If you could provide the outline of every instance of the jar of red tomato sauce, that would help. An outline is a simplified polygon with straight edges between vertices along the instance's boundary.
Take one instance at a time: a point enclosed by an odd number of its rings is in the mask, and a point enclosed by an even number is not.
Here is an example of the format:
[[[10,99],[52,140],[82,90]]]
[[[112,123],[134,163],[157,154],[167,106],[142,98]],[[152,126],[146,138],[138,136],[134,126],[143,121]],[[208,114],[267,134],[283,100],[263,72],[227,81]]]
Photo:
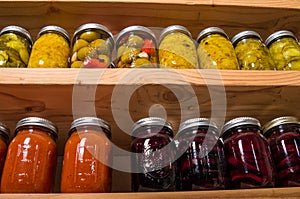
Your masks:
[[[72,123],[69,132],[69,137],[65,145],[64,156],[61,180],[61,192],[65,193],[76,192],[111,192],[111,169],[109,166],[112,160],[111,151],[111,144],[110,140],[111,136],[111,132],[109,124],[105,121],[99,118],[93,117],[84,117],[76,119]]]
[[[29,117],[22,119],[17,123],[15,131],[15,136],[9,145],[3,171],[1,185],[1,192],[6,193],[45,193],[52,192],[53,188],[55,173],[57,153],[56,144],[57,135],[58,131],[56,126],[50,121],[42,118],[34,117]]]
[[[1,175],[4,164],[7,150],[7,146],[8,144],[10,131],[8,127],[3,123],[0,122],[0,177]]]

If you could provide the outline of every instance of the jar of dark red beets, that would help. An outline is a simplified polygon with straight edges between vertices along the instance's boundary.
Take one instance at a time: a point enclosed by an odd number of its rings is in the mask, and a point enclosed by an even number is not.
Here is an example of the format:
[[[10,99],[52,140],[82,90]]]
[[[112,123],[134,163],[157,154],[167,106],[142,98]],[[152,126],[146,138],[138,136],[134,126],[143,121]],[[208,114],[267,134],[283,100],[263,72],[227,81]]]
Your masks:
[[[267,123],[263,127],[264,135],[268,140],[270,146],[273,159],[276,167],[278,178],[278,186],[283,187],[290,186],[300,186],[300,132],[300,124],[297,118],[290,116],[276,118]]]
[[[131,144],[132,160],[132,191],[173,191],[178,189],[178,175],[177,162],[175,159],[176,150],[173,140],[173,132],[171,124],[164,119],[155,117],[150,117],[148,118],[144,118],[136,122],[133,127],[133,134],[132,132],[133,139]]]
[[[197,190],[220,189],[225,189],[226,179],[225,177],[226,167],[225,157],[223,148],[223,144],[219,138],[219,131],[215,122],[206,118],[195,118],[184,121],[180,125],[178,133],[175,139],[178,144],[178,150],[179,154],[182,154],[178,160],[181,177],[181,190]]]
[[[257,119],[249,117],[240,117],[228,121],[223,127],[221,134],[221,136],[224,142],[224,149],[227,160],[228,171],[230,175],[230,188],[236,189],[245,188],[274,187],[276,180],[275,169],[273,168],[273,164],[267,140],[263,137],[260,123]]]

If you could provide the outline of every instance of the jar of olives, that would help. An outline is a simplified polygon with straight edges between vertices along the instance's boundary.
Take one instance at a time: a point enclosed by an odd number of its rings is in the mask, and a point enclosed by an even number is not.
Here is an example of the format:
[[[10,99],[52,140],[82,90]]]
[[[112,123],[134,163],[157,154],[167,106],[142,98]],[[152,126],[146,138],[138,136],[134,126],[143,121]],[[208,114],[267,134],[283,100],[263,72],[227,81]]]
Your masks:
[[[116,64],[115,64],[117,68],[139,68],[141,67],[146,68],[157,68],[157,48],[156,39],[155,35],[152,30],[143,26],[130,26],[120,31],[116,39],[116,43],[117,57]]]
[[[276,32],[272,34],[267,38],[265,42],[275,63],[276,68],[279,70],[300,70],[300,47],[298,43],[298,41],[296,37],[291,31],[286,30],[282,30]]]
[[[25,29],[19,26],[15,26],[14,25],[10,26],[7,26],[2,29],[0,33],[0,67],[13,67],[22,68],[27,67],[32,45],[32,39],[30,33]]]
[[[257,32],[253,31],[243,31],[234,36],[231,41],[235,49],[236,54],[240,67],[241,70],[274,70],[275,66],[268,49],[262,41],[261,37]]]
[[[70,44],[70,39],[69,35],[66,30],[58,26],[50,25],[51,26],[46,26],[41,29],[38,34],[36,40],[33,45],[31,54],[29,59],[28,68],[69,68]]]
[[[194,41],[191,34],[188,29],[182,26],[178,25],[172,25],[162,30],[159,40],[159,63],[161,68],[189,69],[193,69],[198,68],[198,61],[195,42]]]
[[[283,187],[296,186],[300,186],[300,153],[299,155],[300,147],[300,124],[297,118],[289,116],[282,117],[276,118],[267,123],[263,127],[264,135],[268,140],[275,165],[277,171],[278,181],[278,186]]]
[[[239,64],[235,52],[234,48],[227,35],[224,30],[218,27],[210,27],[201,31],[197,37],[197,41],[199,44],[197,48],[198,57],[199,57],[200,68],[209,69],[239,69]]]
[[[72,45],[71,68],[78,68],[82,67],[89,68],[105,68],[110,67],[111,63],[111,57],[112,51],[114,47],[114,41],[112,33],[104,26],[100,24],[94,23],[90,23],[79,26],[74,33],[72,40]]]
[[[239,117],[229,121],[224,125],[221,133],[221,137],[224,142],[224,148],[230,179],[229,183],[231,188],[235,189],[246,188],[274,187],[276,182],[276,174],[270,152],[268,143],[265,137],[263,137],[260,123],[257,119],[250,117]]]

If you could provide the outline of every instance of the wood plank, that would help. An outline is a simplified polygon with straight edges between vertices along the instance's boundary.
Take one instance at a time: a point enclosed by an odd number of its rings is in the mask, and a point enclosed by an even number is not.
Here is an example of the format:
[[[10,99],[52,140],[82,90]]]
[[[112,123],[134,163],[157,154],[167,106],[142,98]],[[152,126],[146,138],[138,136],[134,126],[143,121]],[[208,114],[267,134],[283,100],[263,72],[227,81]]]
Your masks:
[[[225,0],[213,0],[213,4],[217,6],[220,5],[240,6],[248,6],[257,7],[276,8],[286,8],[299,9],[300,7],[299,1],[297,0],[286,1],[280,0],[266,0],[264,1],[254,0],[250,2],[246,0],[229,0],[231,1]]]

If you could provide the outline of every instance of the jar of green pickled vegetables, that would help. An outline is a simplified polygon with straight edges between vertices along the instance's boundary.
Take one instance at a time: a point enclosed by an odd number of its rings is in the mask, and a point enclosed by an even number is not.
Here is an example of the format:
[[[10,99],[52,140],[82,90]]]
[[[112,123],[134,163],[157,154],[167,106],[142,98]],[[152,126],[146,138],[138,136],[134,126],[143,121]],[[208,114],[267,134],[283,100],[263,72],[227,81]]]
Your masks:
[[[116,39],[117,60],[115,66],[118,68],[154,68],[158,67],[157,64],[157,47],[155,34],[149,28],[142,26],[130,26],[120,31]]]
[[[39,32],[36,40],[33,45],[30,57],[29,59],[28,68],[69,68],[70,44],[70,38],[68,32],[64,29],[58,26],[50,25],[42,28]]]
[[[105,68],[110,67],[111,63],[111,59],[112,51],[114,47],[114,41],[112,33],[110,32],[108,28],[100,24],[94,23],[90,23],[79,26],[74,33],[72,40],[72,46],[71,67],[74,68],[84,67],[87,68]]]
[[[235,52],[234,48],[227,35],[224,30],[218,27],[210,27],[201,31],[197,37],[197,41],[199,44],[197,48],[198,57],[199,57],[200,68],[209,69],[239,69],[239,64]]]
[[[159,63],[161,68],[189,69],[193,69],[198,68],[198,59],[197,55],[196,46],[191,34],[188,29],[182,26],[178,25],[172,25],[162,30],[159,40]]]
[[[298,41],[296,37],[291,31],[286,30],[282,30],[276,32],[272,34],[267,38],[265,42],[275,63],[276,68],[279,70],[300,70],[300,47],[298,43]]]
[[[7,26],[2,29],[0,33],[0,67],[15,67],[20,68],[27,67],[32,45],[32,39],[30,33],[25,29],[19,26],[18,26],[10,25],[12,26]]]
[[[240,69],[245,70],[272,70],[276,69],[268,49],[264,43],[263,44],[261,36],[256,32],[254,31],[244,31],[237,34],[233,37],[231,41],[235,49],[236,54],[240,67]]]

